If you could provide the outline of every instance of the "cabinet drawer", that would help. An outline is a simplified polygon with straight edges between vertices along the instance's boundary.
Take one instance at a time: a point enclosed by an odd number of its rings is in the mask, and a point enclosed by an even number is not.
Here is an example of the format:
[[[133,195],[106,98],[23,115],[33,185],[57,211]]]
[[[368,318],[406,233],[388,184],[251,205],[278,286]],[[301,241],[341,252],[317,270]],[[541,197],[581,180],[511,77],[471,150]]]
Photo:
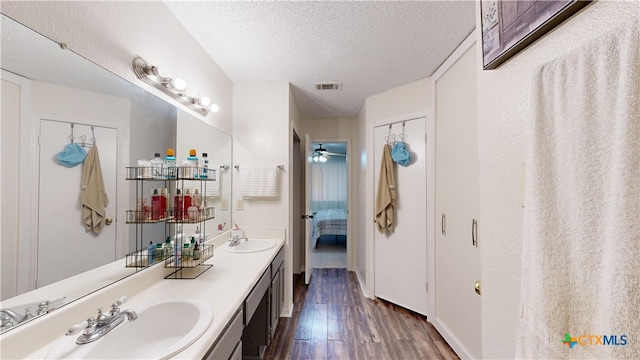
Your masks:
[[[245,304],[245,325],[249,322],[261,301],[264,295],[268,291],[270,284],[270,273],[269,269],[267,269],[246,299]]]
[[[244,325],[243,324],[243,309],[241,308],[234,317],[216,343],[212,351],[204,358],[207,360],[227,360],[231,358],[233,353],[241,339]]]
[[[284,261],[285,254],[284,250],[284,246],[278,253],[274,259],[271,264],[271,278],[273,279],[276,275],[276,273]]]

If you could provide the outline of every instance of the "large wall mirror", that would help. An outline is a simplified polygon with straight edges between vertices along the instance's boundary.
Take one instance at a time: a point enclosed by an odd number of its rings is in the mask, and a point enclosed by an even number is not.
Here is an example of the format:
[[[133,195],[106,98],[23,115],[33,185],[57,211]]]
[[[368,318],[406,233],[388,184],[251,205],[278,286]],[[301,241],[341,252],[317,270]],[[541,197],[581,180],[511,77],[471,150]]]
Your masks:
[[[231,191],[232,137],[227,134],[155,96],[2,14],[1,25],[2,111],[0,133],[1,220],[0,228],[2,332],[10,329],[141,270],[124,266],[124,256],[150,242],[164,242],[165,224],[144,224],[144,240],[133,225],[126,223],[125,211],[136,208],[139,197],[151,202],[151,193],[137,194],[134,182],[126,181],[126,167],[136,166],[139,159],[151,160],[157,152],[164,158],[167,148],[174,149],[178,160],[187,158],[189,149],[196,149],[198,157],[207,152],[210,172],[216,175],[216,190],[206,195],[208,204],[215,206],[215,218],[206,222],[204,232],[210,238],[231,225]],[[99,149],[99,159],[108,200],[105,217],[110,221],[98,233],[84,226],[80,196],[83,163],[74,166],[77,148],[72,142],[88,152],[92,148]],[[61,161],[57,155],[63,152],[68,156]],[[184,228],[185,234],[196,229]]]

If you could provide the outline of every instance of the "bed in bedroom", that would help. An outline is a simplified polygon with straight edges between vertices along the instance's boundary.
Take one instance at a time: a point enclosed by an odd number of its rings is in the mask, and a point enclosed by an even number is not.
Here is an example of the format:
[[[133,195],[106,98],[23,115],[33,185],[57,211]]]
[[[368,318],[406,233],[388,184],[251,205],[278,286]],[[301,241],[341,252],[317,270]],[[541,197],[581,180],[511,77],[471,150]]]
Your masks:
[[[319,238],[324,235],[332,235],[337,236],[347,236],[347,213],[346,209],[321,209],[314,213],[312,235],[312,244],[313,248],[317,248]]]

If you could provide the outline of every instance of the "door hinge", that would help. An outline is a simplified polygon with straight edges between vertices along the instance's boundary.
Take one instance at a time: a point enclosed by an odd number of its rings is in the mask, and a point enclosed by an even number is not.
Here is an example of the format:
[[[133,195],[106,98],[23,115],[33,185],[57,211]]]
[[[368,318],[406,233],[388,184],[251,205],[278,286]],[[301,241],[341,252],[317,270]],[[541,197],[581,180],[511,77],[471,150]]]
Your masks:
[[[427,293],[429,289],[428,285],[428,282],[424,283],[426,284],[426,291]]]

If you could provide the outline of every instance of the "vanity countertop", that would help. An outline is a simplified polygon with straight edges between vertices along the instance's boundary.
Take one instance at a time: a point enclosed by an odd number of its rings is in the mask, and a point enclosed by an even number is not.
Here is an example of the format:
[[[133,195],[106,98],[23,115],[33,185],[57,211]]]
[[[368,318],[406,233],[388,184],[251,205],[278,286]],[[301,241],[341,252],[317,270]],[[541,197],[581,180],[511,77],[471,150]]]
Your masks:
[[[102,290],[90,295],[86,301],[99,297],[104,306],[123,295],[129,295],[129,301],[121,307],[126,309],[155,300],[174,298],[188,298],[201,300],[210,305],[213,313],[213,320],[209,328],[202,336],[186,349],[174,356],[175,359],[191,359],[202,358],[221,334],[228,323],[246,298],[283,245],[285,240],[285,230],[245,230],[248,238],[268,238],[278,242],[274,248],[259,252],[237,254],[223,251],[219,249],[225,238],[214,239],[214,256],[205,263],[214,265],[195,279],[176,280],[163,278],[167,271],[159,266],[153,267],[109,287],[108,294],[101,294]],[[16,341],[28,340],[27,349],[38,349],[29,353],[15,354],[2,352],[2,358],[44,358],[64,333],[75,322],[63,323],[72,317],[77,324],[89,316],[94,316],[94,311],[85,313],[87,306],[82,306],[84,298],[56,311],[60,314],[48,314],[52,317],[38,327],[39,319],[8,333]],[[40,344],[34,344],[34,335],[37,340],[38,333],[47,335],[42,339],[53,339]],[[143,289],[135,294],[129,293],[137,287]],[[50,336],[51,331],[60,336]],[[119,290],[125,293],[116,296]],[[159,274],[154,276],[150,269]],[[16,349],[21,346],[9,346]]]

